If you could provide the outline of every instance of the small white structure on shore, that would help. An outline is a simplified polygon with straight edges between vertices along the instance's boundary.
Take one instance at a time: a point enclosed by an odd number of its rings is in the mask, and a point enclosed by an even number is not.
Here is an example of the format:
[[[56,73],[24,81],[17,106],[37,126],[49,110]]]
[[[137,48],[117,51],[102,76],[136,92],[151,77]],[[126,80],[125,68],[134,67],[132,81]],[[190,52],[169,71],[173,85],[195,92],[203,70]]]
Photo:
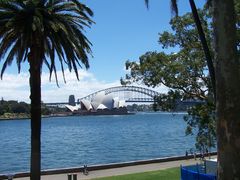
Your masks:
[[[213,158],[215,159],[206,159],[205,162],[206,174],[212,174],[216,175],[217,173],[217,158]]]

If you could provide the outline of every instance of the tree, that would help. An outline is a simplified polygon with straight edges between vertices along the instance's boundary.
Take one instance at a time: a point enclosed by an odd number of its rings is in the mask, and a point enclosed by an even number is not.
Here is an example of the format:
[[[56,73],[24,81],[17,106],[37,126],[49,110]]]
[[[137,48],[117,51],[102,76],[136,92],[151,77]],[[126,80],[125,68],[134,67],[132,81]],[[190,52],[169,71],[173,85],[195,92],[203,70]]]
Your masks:
[[[240,177],[240,153],[239,155],[240,148],[239,144],[240,134],[240,125],[239,102],[240,98],[239,87],[240,76],[239,39],[236,35],[239,35],[239,31],[237,27],[239,28],[239,11],[236,15],[236,10],[239,10],[239,0],[207,0],[208,4],[212,4],[213,13],[214,45],[216,67],[214,72],[216,79],[215,86],[216,84],[216,109],[218,145],[218,177],[220,180],[225,179],[232,179]],[[175,10],[177,10],[176,0],[170,0],[174,3]],[[148,4],[148,0],[144,1]]]
[[[217,116],[216,114],[217,122],[218,156],[218,180],[239,179],[240,175],[240,113],[240,108],[239,104],[240,100],[240,61],[238,45],[239,41],[237,40],[236,27],[239,27],[239,21],[236,21],[236,13],[233,0],[223,1],[225,0],[212,0],[213,6],[213,16],[214,38],[215,49],[216,75],[216,106]],[[237,4],[239,9],[239,0]],[[239,12],[238,17],[239,19]]]
[[[82,31],[83,31],[84,27],[89,27],[93,22],[90,18],[93,14],[89,8],[76,0],[39,0],[23,1],[17,0],[5,1],[1,0],[0,5],[0,60],[4,60],[1,72],[1,79],[7,66],[15,60],[20,73],[21,64],[26,61],[29,63],[30,69],[29,68],[30,77],[29,81],[30,87],[31,111],[31,180],[39,180],[41,172],[41,145],[40,141],[41,131],[41,79],[42,65],[44,64],[50,69],[50,79],[53,72],[57,80],[56,70],[57,66],[55,57],[57,56],[64,76],[64,65],[66,64],[70,71],[73,69],[78,79],[78,66],[81,67],[81,62],[87,69],[89,66],[87,54],[91,53],[91,44]]]
[[[28,104],[23,102],[19,102],[21,103],[16,103],[11,106],[13,113],[25,113],[29,114],[29,112],[30,108]]]
[[[209,47],[207,43],[207,42],[204,31],[203,30],[201,22],[199,18],[198,12],[196,8],[194,0],[189,0],[189,2],[192,12],[193,18],[195,22],[198,31],[199,39],[200,37],[202,47],[204,51],[205,57],[209,71],[211,82],[212,85],[214,98],[216,97],[215,73],[214,66],[210,52]],[[171,9],[173,14],[174,12],[177,17],[178,15],[178,9],[177,0],[171,0]],[[148,8],[149,0],[145,0],[145,2]],[[208,4],[212,3],[211,2],[211,0],[208,0],[207,3]]]
[[[196,138],[196,148],[202,151],[208,148],[215,147],[216,137],[216,130],[214,114],[215,107],[213,95],[212,84],[209,75],[206,61],[203,61],[205,55],[202,49],[201,42],[198,37],[197,29],[191,13],[188,13],[180,17],[173,18],[170,23],[172,28],[172,32],[168,32],[166,31],[160,34],[159,42],[163,49],[174,47],[178,47],[179,51],[176,53],[167,54],[163,52],[158,53],[156,52],[148,52],[140,57],[138,62],[132,61],[134,62],[126,61],[126,68],[130,70],[130,74],[127,74],[124,83],[131,83],[137,81],[142,81],[143,84],[153,87],[161,85],[166,85],[169,89],[168,94],[162,94],[158,97],[155,98],[162,111],[163,110],[174,110],[182,100],[187,100],[192,99],[195,101],[202,102],[187,111],[189,115],[185,117],[188,126],[186,130],[186,134],[193,134],[194,130],[198,132]],[[204,28],[210,44],[211,36],[211,30],[208,17],[206,14],[206,9],[199,12],[200,18],[204,25]]]

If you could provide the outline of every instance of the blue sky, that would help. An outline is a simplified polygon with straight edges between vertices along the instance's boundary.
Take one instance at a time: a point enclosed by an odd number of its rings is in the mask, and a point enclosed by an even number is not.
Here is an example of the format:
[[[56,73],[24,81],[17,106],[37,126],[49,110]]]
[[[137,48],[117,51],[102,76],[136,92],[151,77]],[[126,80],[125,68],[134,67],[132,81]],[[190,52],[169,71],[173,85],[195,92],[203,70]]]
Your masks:
[[[91,8],[94,12],[93,20],[96,22],[91,29],[86,29],[86,35],[92,43],[93,58],[89,56],[90,68],[87,72],[85,69],[79,70],[81,75],[80,82],[76,81],[74,74],[66,72],[68,83],[64,84],[60,79],[60,88],[58,88],[54,82],[48,83],[48,72],[43,72],[42,81],[42,98],[44,102],[65,101],[68,99],[68,95],[73,94],[77,97],[81,97],[100,89],[109,87],[119,85],[119,79],[125,76],[126,71],[124,69],[126,60],[137,60],[143,54],[148,51],[162,51],[161,47],[158,43],[158,34],[166,30],[170,30],[169,20],[171,19],[170,0],[150,0],[149,9],[148,11],[143,0],[83,0],[82,2]],[[25,101],[29,102],[28,71],[28,66],[26,63],[22,69],[22,73],[18,75],[15,63],[12,66],[8,68],[2,81],[0,81],[0,96],[7,100],[12,99],[16,99],[20,101]],[[181,0],[179,3],[179,13],[180,15],[190,11],[190,6],[188,0]],[[197,1],[196,2],[197,7],[202,7],[205,0]],[[157,91],[164,91],[165,87],[160,87]],[[174,51],[174,49],[166,51],[169,52]]]
[[[116,80],[125,75],[124,66],[126,60],[136,60],[143,54],[148,51],[161,51],[161,47],[158,43],[158,33],[170,29],[169,20],[170,22],[171,14],[169,0],[150,0],[150,8],[148,11],[143,0],[100,0],[85,0],[86,4],[91,7],[95,14],[93,19],[97,23],[88,31],[87,35],[93,44],[93,52],[94,58],[89,60],[91,67],[89,71],[96,75],[100,79],[109,82]],[[180,13],[185,12],[190,10],[187,0],[183,0],[180,4]]]

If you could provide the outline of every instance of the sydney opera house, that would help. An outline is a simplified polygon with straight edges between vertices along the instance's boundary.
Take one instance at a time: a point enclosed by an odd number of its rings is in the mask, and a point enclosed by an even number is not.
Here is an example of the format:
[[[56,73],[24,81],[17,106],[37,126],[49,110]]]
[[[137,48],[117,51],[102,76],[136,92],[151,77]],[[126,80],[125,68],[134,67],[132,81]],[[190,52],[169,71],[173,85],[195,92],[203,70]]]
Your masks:
[[[66,106],[73,114],[80,115],[115,115],[128,114],[127,110],[125,106],[125,101],[121,100],[120,101],[118,97],[114,97],[111,95],[105,95],[105,93],[103,92],[99,92],[101,93],[98,93],[93,97],[91,101],[85,99],[81,100],[78,104],[74,106],[70,105],[66,105]]]

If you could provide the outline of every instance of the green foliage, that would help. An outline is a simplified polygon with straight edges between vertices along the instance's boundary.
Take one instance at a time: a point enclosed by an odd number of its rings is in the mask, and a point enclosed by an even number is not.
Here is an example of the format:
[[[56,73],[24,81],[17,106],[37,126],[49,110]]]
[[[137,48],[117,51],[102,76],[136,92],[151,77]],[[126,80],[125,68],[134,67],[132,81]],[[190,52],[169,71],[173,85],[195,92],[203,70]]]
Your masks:
[[[175,90],[176,91],[170,90],[169,89],[168,93],[164,94],[162,94],[158,96],[155,97],[154,109],[156,110],[169,111],[176,110],[178,104],[177,101],[179,101],[181,99],[181,95],[180,95],[179,91]],[[159,106],[160,104],[160,108]]]
[[[16,101],[7,101],[1,100],[0,103],[0,115],[3,115],[5,113],[24,113],[29,114],[30,109],[30,105],[24,102],[19,102],[19,103]]]
[[[156,102],[153,108],[168,111],[175,110],[179,103],[185,100],[191,100],[200,102],[188,110],[188,114],[185,118],[187,125],[186,134],[189,135],[196,134],[196,148],[199,150],[205,149],[205,147],[215,147],[216,139],[215,106],[213,102],[213,96],[211,84],[205,57],[195,24],[191,13],[188,13],[182,16],[173,18],[170,23],[172,30],[171,32],[166,31],[159,34],[159,43],[163,49],[168,49],[175,48],[176,53],[154,52],[147,52],[139,58],[139,62],[126,61],[126,69],[130,70],[130,72],[122,82],[126,83],[141,82],[148,86],[154,87],[163,85],[169,88],[168,92],[157,97],[155,97]],[[199,10],[199,14],[210,47],[210,43],[212,39],[212,31],[207,10]]]
[[[28,104],[24,102],[22,102],[12,105],[12,109],[13,113],[28,113],[29,115],[30,111],[30,107],[29,104]]]
[[[90,18],[94,13],[86,6],[76,0],[71,0],[67,1],[63,0],[54,1],[50,0],[24,1],[13,0],[11,1],[0,1],[0,60],[4,59],[4,60],[1,72],[1,78],[7,66],[13,64],[11,63],[16,59],[19,73],[21,69],[21,63],[25,62],[27,59],[30,60],[31,51],[37,48],[37,53],[34,54],[34,60],[39,61],[40,67],[44,62],[50,71],[50,79],[53,72],[54,73],[57,81],[56,66],[56,57],[58,57],[63,75],[64,78],[64,65],[67,65],[70,71],[74,70],[78,79],[78,71],[77,66],[82,67],[81,62],[87,69],[89,66],[87,54],[92,52],[90,48],[91,44],[90,42],[83,33],[84,27],[90,27],[93,22]]]
[[[216,146],[215,141],[216,143],[216,130],[215,109],[215,105],[211,102],[205,102],[207,103],[199,104],[194,106],[188,110],[188,116],[185,116],[184,119],[187,123],[186,134],[188,135],[192,135],[197,132],[196,141],[196,145],[195,143],[197,149],[203,152],[207,149],[211,148]],[[195,133],[194,131],[198,130]]]
[[[209,94],[211,90],[210,84],[210,80],[208,74],[206,63],[204,59],[205,58],[198,36],[195,25],[190,12],[182,17],[174,18],[171,22],[173,33],[168,32],[164,32],[160,35],[159,42],[165,50],[172,47],[178,47],[179,49],[178,53],[167,54],[163,52],[158,53],[156,52],[148,52],[140,57],[138,62],[134,62],[126,61],[126,68],[131,70],[130,74],[126,75],[125,83],[132,83],[137,81],[141,81],[144,85],[155,87],[160,85],[164,85],[170,88],[175,90],[177,89],[184,99],[191,98],[205,99]],[[207,22],[207,16],[206,19]]]
[[[25,114],[25,116],[29,117],[30,115],[30,104],[28,104],[24,102],[11,101],[7,101],[1,100],[0,103],[0,115],[9,114],[15,116],[17,116],[21,114]],[[66,112],[66,108],[61,108],[57,107],[51,108],[47,107],[44,103],[42,103],[41,108],[41,113],[42,115],[59,114],[64,113]],[[12,117],[11,115],[10,117]]]
[[[126,63],[126,69],[130,70],[125,79],[121,78],[121,84],[126,85],[135,82],[141,82],[148,86],[154,87],[163,85],[169,88],[168,93],[155,97],[156,102],[153,106],[155,110],[163,110],[167,111],[176,110],[179,103],[184,100],[192,99],[201,102],[189,109],[188,110],[188,116],[184,117],[187,123],[186,134],[189,135],[196,134],[196,148],[199,150],[205,150],[206,148],[215,147],[216,139],[216,130],[215,107],[213,96],[212,88],[204,54],[195,23],[191,13],[188,13],[182,16],[173,18],[170,22],[173,31],[166,31],[159,34],[159,43],[163,49],[169,49],[173,48],[178,53],[152,52],[148,52],[141,56],[138,62],[134,61],[132,62],[128,60]],[[202,10],[198,10],[198,12],[212,57],[214,57],[211,42],[213,42],[212,26],[211,22],[211,6],[208,6],[210,12],[206,9]],[[237,35],[237,42],[238,52],[240,52],[240,0],[235,0],[235,1]],[[207,4],[210,5],[210,0]]]

